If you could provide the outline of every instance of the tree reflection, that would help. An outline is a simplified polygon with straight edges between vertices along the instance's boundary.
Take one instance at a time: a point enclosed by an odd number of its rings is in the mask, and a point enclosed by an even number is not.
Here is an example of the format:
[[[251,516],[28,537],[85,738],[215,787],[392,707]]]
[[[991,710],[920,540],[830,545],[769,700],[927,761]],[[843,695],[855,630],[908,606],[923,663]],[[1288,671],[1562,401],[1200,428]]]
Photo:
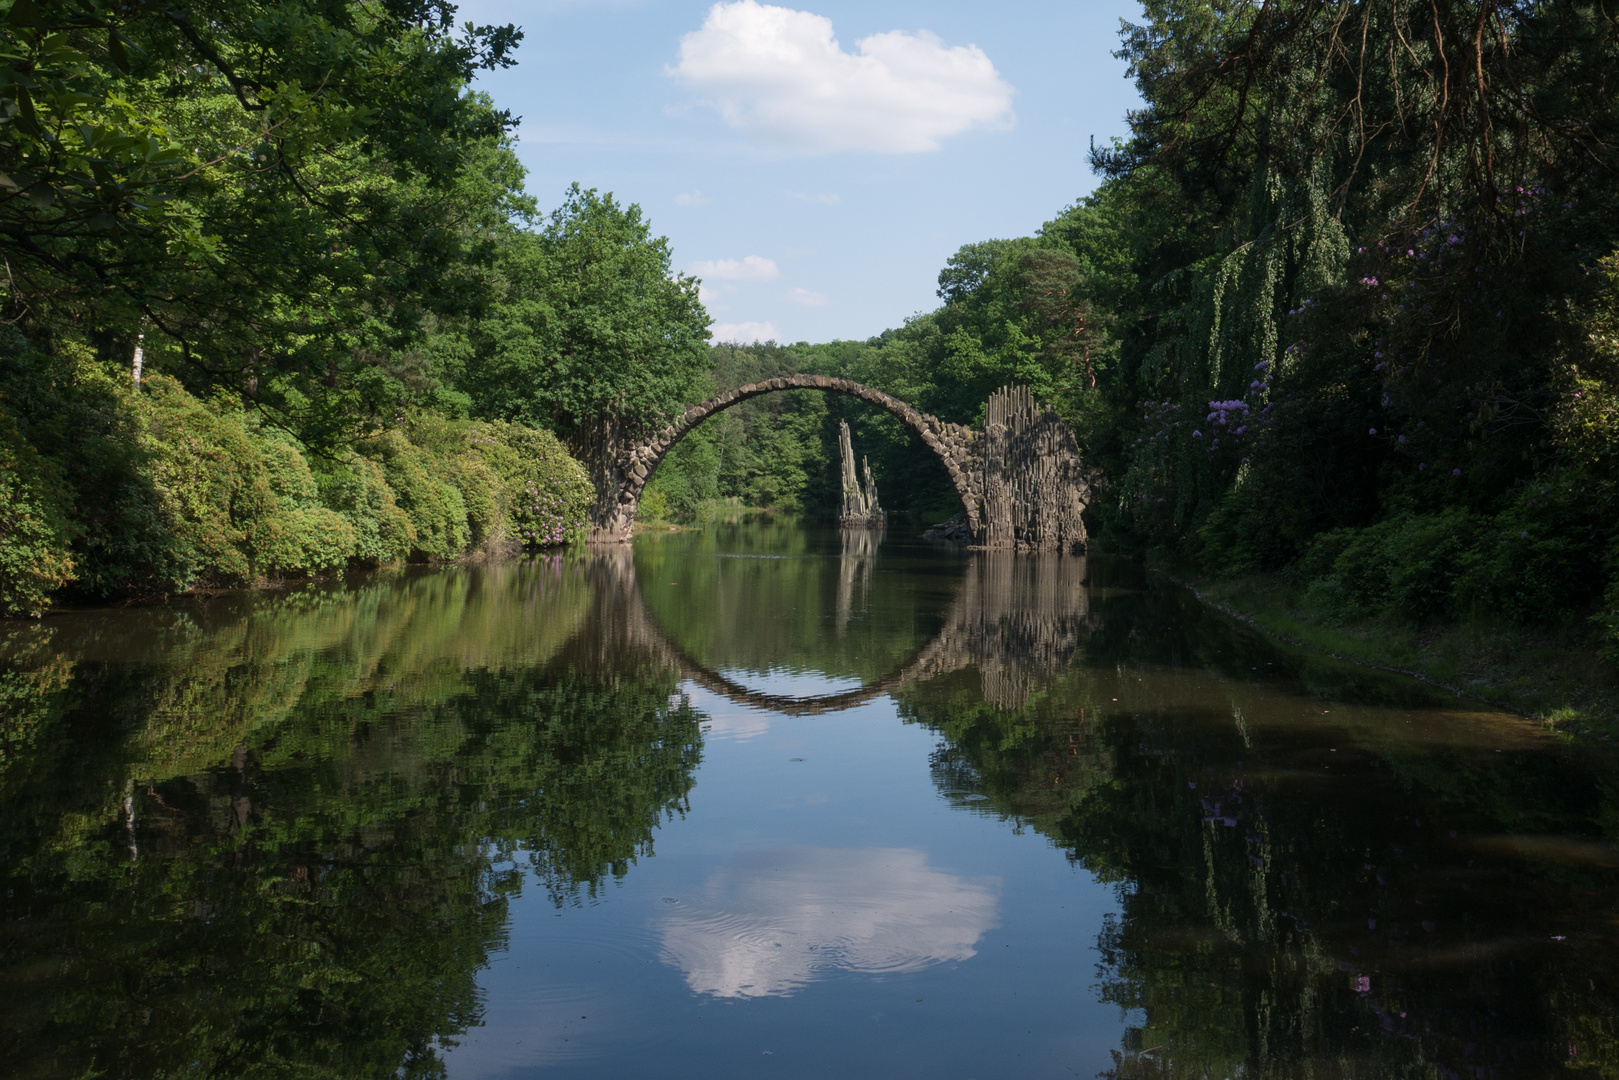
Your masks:
[[[81,645],[72,664],[16,650],[0,702],[11,741],[0,778],[0,860],[7,886],[0,961],[0,1026],[11,1076],[442,1076],[439,1049],[481,1016],[475,978],[505,934],[507,907],[530,865],[557,904],[576,903],[650,850],[653,832],[667,815],[683,812],[700,754],[700,715],[678,694],[675,672],[639,665],[630,672],[570,665],[563,647],[596,617],[588,584],[544,564],[510,571],[455,573],[376,584],[343,604],[307,597],[245,613],[223,634],[168,626],[169,642],[153,645],[149,614],[124,644]]]
[[[1100,934],[1099,992],[1134,1021],[1109,1076],[1524,1076],[1585,1067],[1607,1076],[1619,1067],[1619,955],[1612,930],[1619,919],[1619,811],[1608,754],[1571,751],[1517,722],[1473,711],[1421,712],[1327,701],[1252,673],[1290,662],[1235,634],[1217,648],[1196,619],[1182,620],[1172,596],[1117,590],[1090,608],[1097,627],[1081,662],[1015,710],[995,707],[966,673],[904,689],[902,713],[944,736],[934,759],[934,782],[959,805],[1037,830],[1084,868],[1117,885],[1121,912]],[[1366,699],[1384,699],[1385,689],[1368,683]]]
[[[676,629],[718,649],[767,617],[738,589],[705,612],[669,593],[644,599],[628,550],[598,559],[452,570],[142,612],[104,613],[16,631],[0,674],[0,1028],[9,1076],[434,1076],[444,1072],[439,1050],[481,1017],[475,977],[504,939],[509,902],[532,872],[557,905],[582,903],[649,853],[659,824],[684,811],[701,750],[700,717],[677,692],[682,675],[705,678]],[[1569,750],[1516,721],[1447,704],[1409,712],[1410,686],[1283,655],[1101,561],[980,558],[953,567],[932,599],[889,599],[868,551],[809,569],[785,566],[775,598],[818,597],[815,617],[785,606],[790,641],[823,628],[827,660],[854,664],[863,621],[907,628],[880,662],[860,659],[907,719],[939,733],[933,780],[956,806],[1028,827],[1119,890],[1119,916],[1100,934],[1099,992],[1127,1012],[1131,1026],[1110,1076],[1526,1076],[1574,1067],[1618,1075],[1619,796],[1605,752]],[[707,908],[793,931],[803,949],[752,955],[671,920],[690,987],[737,998],[794,988],[827,934],[812,892],[875,876],[859,854],[805,850],[767,865],[738,864],[711,880]],[[896,955],[967,957],[991,916],[984,894],[934,874],[917,852],[904,889],[865,892],[884,929],[844,949],[847,970],[883,970]],[[768,574],[715,561],[699,570],[746,584]],[[751,965],[746,983],[711,974],[730,962]]]

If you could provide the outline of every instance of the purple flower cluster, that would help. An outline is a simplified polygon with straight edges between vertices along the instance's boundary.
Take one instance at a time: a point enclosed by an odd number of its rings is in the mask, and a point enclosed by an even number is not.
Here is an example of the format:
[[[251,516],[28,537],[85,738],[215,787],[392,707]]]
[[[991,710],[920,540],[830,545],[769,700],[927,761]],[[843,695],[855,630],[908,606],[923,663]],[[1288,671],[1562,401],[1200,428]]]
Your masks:
[[[519,537],[525,546],[542,547],[563,544],[579,523],[569,519],[568,508],[561,495],[554,492],[542,490],[535,482],[529,482],[522,492],[513,513]]]
[[[1226,428],[1234,435],[1243,435],[1247,429],[1245,422],[1251,409],[1247,402],[1233,399],[1226,401],[1210,401],[1207,419],[1217,426]]]

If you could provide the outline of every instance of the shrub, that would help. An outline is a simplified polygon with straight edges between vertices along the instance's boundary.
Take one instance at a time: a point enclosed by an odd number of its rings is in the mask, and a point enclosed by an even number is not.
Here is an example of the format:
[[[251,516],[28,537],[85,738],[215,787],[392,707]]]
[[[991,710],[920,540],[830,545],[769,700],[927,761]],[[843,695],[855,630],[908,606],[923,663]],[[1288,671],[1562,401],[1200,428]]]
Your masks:
[[[1590,485],[1579,470],[1564,470],[1522,489],[1506,508],[1490,516],[1455,508],[1432,514],[1400,514],[1362,529],[1340,529],[1318,535],[1291,569],[1292,577],[1307,583],[1308,602],[1336,616],[1352,619],[1395,614],[1421,623],[1468,614],[1498,614],[1520,623],[1550,622],[1588,604],[1614,575],[1596,554],[1613,544],[1612,512],[1600,486]]]
[[[236,402],[223,397],[204,403],[171,379],[160,375],[148,379],[142,393],[130,395],[130,406],[140,422],[139,435],[171,540],[184,571],[176,586],[198,583],[234,584],[258,578],[318,573],[343,567],[356,551],[357,529],[340,514],[322,504],[318,485],[301,451],[286,433],[265,429]]]
[[[249,525],[247,539],[251,564],[257,574],[273,576],[330,571],[344,567],[354,554],[357,543],[356,529],[340,514],[322,504],[318,485],[307,461],[291,437],[279,431],[263,431],[251,440],[259,451],[259,462],[272,495],[267,513]]]
[[[407,515],[415,535],[410,557],[414,559],[451,559],[466,551],[469,538],[466,505],[459,490],[447,481],[438,479],[433,456],[410,441],[403,431],[393,428],[357,444],[357,450],[377,460],[400,508]]]
[[[326,572],[356,562],[374,565],[408,559],[452,559],[476,545],[551,544],[582,538],[593,492],[583,469],[550,433],[499,422],[474,422],[421,413],[403,427],[378,432],[331,458],[312,461],[292,435],[268,426],[231,396],[201,400],[167,375],[151,374],[138,390],[122,370],[101,363],[82,345],[63,341],[48,355],[12,329],[0,328],[0,386],[7,409],[0,416],[0,613],[38,613],[65,584],[85,599],[176,591],[200,584],[239,584],[259,578]]]
[[[1612,495],[1603,485],[1593,483],[1581,468],[1550,472],[1519,489],[1511,503],[1493,518],[1475,553],[1473,566],[1460,586],[1464,606],[1501,612],[1517,622],[1549,622],[1589,603],[1603,588],[1602,553],[1614,533]]]
[[[1309,602],[1338,617],[1352,619],[1394,614],[1419,622],[1455,617],[1457,613],[1457,584],[1474,562],[1480,522],[1465,510],[1453,509],[1436,515],[1399,515],[1363,529],[1339,529],[1318,535],[1295,565],[1293,575],[1306,581]]]
[[[130,384],[96,361],[92,352],[79,342],[61,341],[47,354],[13,328],[0,328],[0,388],[19,437],[36,451],[41,462],[50,465],[74,565],[74,580],[68,584],[69,593],[89,599],[120,593],[173,590],[184,577],[157,491],[147,470],[147,455],[141,445],[138,420],[129,406]]]
[[[537,547],[583,539],[594,494],[585,471],[550,432],[499,421],[469,421],[422,415],[405,428],[384,432],[360,444],[361,451],[376,458],[416,534],[412,557],[453,558],[474,546],[493,547],[508,543]]]
[[[147,472],[158,495],[181,572],[176,585],[182,588],[197,582],[221,583],[238,582],[252,578],[252,567],[246,549],[247,534],[241,524],[265,513],[273,496],[265,479],[251,476],[252,460],[258,456],[238,418],[221,408],[211,409],[171,378],[159,375],[148,378],[143,393],[128,395],[128,402],[137,419],[139,441],[147,456]]]
[[[638,518],[651,523],[660,523],[666,520],[669,510],[669,499],[662,487],[648,487],[640,498],[638,512]]]
[[[316,476],[322,505],[340,515],[354,533],[351,558],[363,564],[378,565],[406,560],[416,545],[416,532],[409,516],[400,508],[379,464],[351,450],[344,453],[339,460]]]
[[[0,414],[0,616],[38,616],[48,607],[53,594],[73,579],[74,565],[68,550],[65,516],[53,493],[61,487],[32,448],[25,443],[7,418]]]
[[[585,468],[567,452],[558,439],[549,431],[498,421],[482,421],[469,425],[468,440],[500,478],[506,534],[529,548],[582,540],[588,528],[588,513],[596,498]]]
[[[465,522],[464,548],[499,545],[509,533],[502,479],[486,459],[478,432],[467,423],[430,414],[420,414],[403,431],[412,444],[425,455],[428,469],[460,494]]]
[[[1398,613],[1420,623],[1458,616],[1457,583],[1470,567],[1478,540],[1480,521],[1464,509],[1453,508],[1441,513],[1393,519],[1383,544],[1386,560],[1388,606]]]

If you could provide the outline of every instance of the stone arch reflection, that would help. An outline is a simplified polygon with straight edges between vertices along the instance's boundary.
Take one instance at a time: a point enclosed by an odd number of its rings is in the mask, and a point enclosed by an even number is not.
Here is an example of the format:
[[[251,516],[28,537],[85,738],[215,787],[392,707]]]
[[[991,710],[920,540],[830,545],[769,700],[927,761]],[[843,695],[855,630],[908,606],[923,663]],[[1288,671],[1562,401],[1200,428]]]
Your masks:
[[[939,631],[925,646],[878,678],[858,688],[837,693],[802,697],[754,690],[691,655],[669,634],[645,600],[636,573],[632,550],[628,545],[591,549],[584,570],[592,580],[596,609],[567,650],[569,661],[583,667],[626,671],[650,664],[671,669],[710,692],[744,707],[797,716],[832,714],[852,709],[915,682],[976,666],[984,701],[999,709],[1017,709],[1027,702],[1030,694],[1060,677],[1094,626],[1089,604],[1087,558],[1054,554],[983,551],[971,555]],[[870,530],[847,530],[840,557],[833,625],[844,629],[859,598],[869,591],[881,533]]]

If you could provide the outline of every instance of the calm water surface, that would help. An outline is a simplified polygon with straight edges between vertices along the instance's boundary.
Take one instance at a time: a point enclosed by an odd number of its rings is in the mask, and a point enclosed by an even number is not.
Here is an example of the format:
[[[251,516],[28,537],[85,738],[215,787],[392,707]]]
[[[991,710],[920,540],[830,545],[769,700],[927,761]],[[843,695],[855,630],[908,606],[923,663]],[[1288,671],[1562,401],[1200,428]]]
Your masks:
[[[1118,561],[945,553],[896,539],[761,523],[639,539],[633,550],[377,576],[283,591],[0,625],[0,1072],[13,1077],[1072,1077],[1488,1077],[1619,1074],[1619,768],[1605,749],[1564,744],[1511,717],[1395,680],[1280,651]]]

